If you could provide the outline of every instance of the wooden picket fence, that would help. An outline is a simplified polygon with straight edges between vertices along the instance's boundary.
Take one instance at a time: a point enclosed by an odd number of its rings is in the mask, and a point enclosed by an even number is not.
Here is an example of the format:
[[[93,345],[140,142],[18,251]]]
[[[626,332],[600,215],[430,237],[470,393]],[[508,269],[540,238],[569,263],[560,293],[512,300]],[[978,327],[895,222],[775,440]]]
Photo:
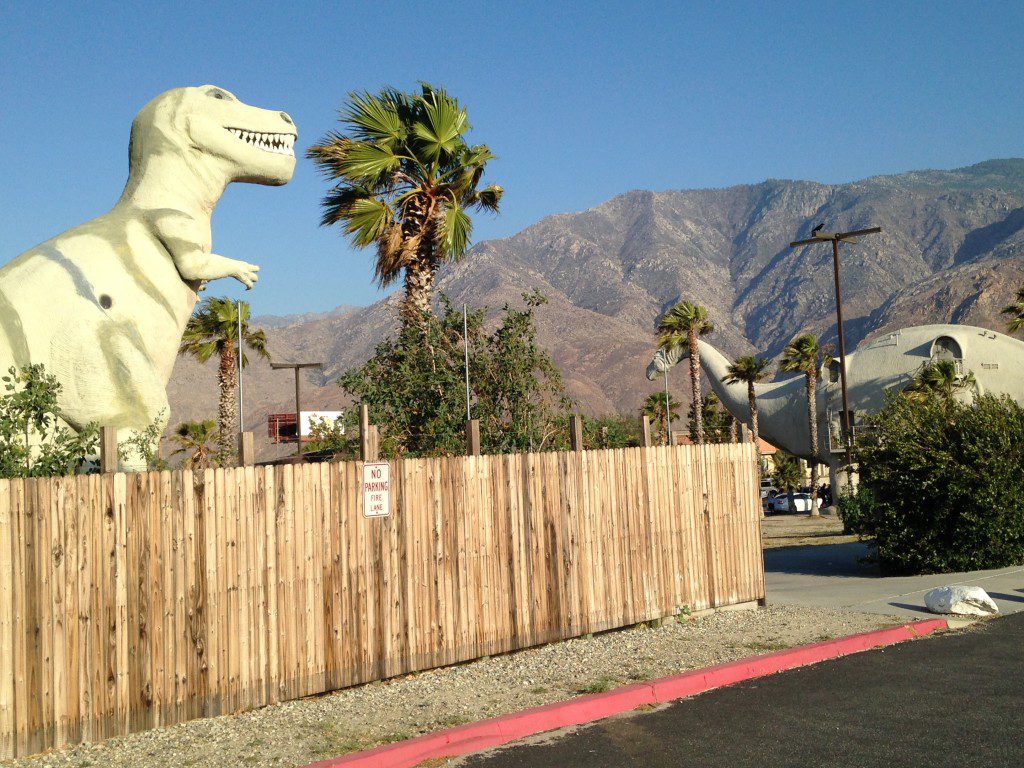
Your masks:
[[[392,515],[363,517],[360,462],[172,472],[0,481],[0,755],[10,757],[316,694],[382,678],[676,614],[684,605],[695,610],[764,598],[755,456],[751,445],[732,444],[408,460],[392,463]]]

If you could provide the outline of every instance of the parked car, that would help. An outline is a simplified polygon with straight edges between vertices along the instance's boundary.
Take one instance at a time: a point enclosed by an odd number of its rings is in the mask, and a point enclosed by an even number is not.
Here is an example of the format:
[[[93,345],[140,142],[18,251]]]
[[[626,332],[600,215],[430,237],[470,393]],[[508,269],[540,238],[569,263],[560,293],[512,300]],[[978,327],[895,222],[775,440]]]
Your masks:
[[[770,513],[809,513],[811,510],[811,498],[810,494],[804,493],[795,493],[792,498],[792,504],[787,493],[781,493],[776,496],[767,500],[766,505],[766,511]],[[822,498],[817,498],[817,506],[819,510],[822,506]]]

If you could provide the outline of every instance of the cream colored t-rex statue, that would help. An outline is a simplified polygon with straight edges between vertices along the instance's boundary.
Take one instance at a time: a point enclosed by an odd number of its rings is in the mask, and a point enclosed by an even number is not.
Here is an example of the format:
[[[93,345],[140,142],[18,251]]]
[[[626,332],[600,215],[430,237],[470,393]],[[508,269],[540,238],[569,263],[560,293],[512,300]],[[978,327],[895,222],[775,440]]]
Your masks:
[[[211,253],[211,213],[230,182],[284,185],[294,174],[296,127],[287,113],[248,106],[224,89],[208,85],[168,90],[144,106],[132,124],[129,152],[129,179],[114,209],[23,253],[0,270],[0,369],[42,363],[63,385],[59,403],[68,425],[77,430],[91,423],[117,427],[120,440],[169,415],[166,391],[182,335],[204,282],[232,276],[250,289],[257,278],[258,266]],[[138,467],[138,456],[126,463]]]

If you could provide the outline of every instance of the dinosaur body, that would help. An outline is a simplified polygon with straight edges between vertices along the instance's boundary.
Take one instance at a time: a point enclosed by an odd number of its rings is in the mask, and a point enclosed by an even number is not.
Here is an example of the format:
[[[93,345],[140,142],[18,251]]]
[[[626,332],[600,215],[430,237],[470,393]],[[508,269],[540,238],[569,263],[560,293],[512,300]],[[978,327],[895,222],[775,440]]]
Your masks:
[[[228,92],[212,86],[174,89],[158,96],[142,109],[132,125],[129,180],[114,209],[29,250],[0,269],[0,369],[41,362],[63,385],[59,402],[68,425],[78,430],[90,423],[118,427],[121,438],[169,415],[166,393],[181,337],[204,282],[232,276],[251,288],[259,267],[211,253],[210,215],[228,183],[239,181],[273,185],[285,184],[293,174],[295,127],[286,113],[246,106]]]
[[[960,370],[974,373],[979,393],[1005,394],[1024,405],[1024,342],[980,327],[945,324],[905,328],[867,342],[847,356],[848,397],[856,422],[883,407],[887,390],[901,391],[930,362],[940,359],[955,360]],[[842,401],[838,359],[820,370],[816,395],[819,444],[812,448],[807,417],[805,379],[801,375],[779,382],[754,385],[758,403],[760,433],[767,441],[795,455],[828,464],[834,469],[842,457]],[[727,373],[729,360],[709,344],[699,340],[700,361],[714,391],[733,416],[745,423],[750,421],[746,383],[723,384],[722,379]],[[688,355],[685,349],[674,350],[666,354],[659,351],[646,371],[651,380]]]

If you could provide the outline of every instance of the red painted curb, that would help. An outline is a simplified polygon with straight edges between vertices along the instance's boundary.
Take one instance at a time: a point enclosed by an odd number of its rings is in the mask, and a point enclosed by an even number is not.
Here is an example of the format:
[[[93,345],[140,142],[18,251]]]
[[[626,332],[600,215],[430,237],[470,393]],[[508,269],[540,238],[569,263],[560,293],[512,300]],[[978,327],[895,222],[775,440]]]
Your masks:
[[[428,759],[461,755],[497,746],[538,733],[597,720],[647,704],[658,704],[697,694],[720,687],[875,648],[891,645],[927,635],[948,626],[944,619],[932,619],[798,647],[623,687],[603,693],[583,696],[428,734],[407,740],[308,765],[303,768],[411,768]]]

